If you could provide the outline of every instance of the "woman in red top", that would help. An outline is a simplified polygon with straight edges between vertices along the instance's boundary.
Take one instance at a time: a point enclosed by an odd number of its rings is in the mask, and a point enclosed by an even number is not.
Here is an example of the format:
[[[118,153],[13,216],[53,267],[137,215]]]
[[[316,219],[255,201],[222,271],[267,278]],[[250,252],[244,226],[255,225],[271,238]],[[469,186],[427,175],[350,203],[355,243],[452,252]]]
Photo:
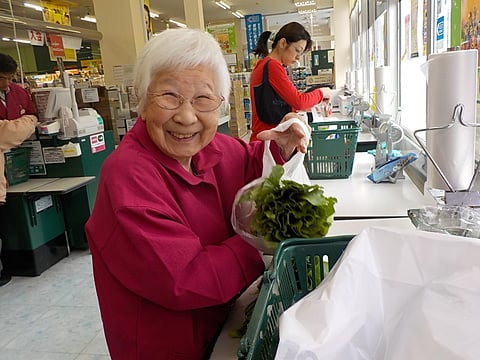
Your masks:
[[[268,80],[271,86],[284,102],[288,105],[285,113],[292,111],[310,108],[319,103],[325,98],[330,98],[329,88],[317,89],[307,93],[300,93],[295,87],[289,78],[284,67],[290,65],[295,64],[300,58],[303,53],[311,48],[311,40],[310,35],[300,23],[292,22],[285,25],[275,34],[272,45],[272,51],[268,53],[267,43],[272,34],[270,31],[262,33],[258,41],[254,54],[262,58],[256,65],[251,75],[250,84],[250,89],[252,108],[252,132],[250,141],[258,140],[256,135],[264,130],[272,129],[279,123],[283,116],[280,116],[275,124],[267,123],[263,120],[259,118],[257,108],[265,104],[255,104],[255,88],[263,83],[264,66],[268,62]]]

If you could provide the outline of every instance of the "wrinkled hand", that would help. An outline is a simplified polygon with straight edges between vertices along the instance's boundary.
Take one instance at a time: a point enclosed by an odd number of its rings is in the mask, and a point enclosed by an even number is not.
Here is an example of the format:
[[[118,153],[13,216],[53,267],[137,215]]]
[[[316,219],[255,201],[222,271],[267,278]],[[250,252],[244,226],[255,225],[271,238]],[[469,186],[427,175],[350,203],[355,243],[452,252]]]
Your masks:
[[[305,153],[308,145],[308,138],[299,124],[293,123],[288,129],[283,132],[277,131],[274,129],[262,131],[256,136],[260,140],[272,140],[276,142],[280,149],[282,157],[287,161],[296,150]],[[305,122],[297,113],[289,113],[282,119],[281,123],[295,117]]]

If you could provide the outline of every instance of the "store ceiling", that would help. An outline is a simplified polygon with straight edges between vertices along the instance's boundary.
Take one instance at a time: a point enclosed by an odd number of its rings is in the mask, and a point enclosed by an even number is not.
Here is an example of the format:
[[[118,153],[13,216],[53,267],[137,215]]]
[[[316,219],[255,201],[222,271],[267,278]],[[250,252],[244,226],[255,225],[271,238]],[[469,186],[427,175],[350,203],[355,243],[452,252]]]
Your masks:
[[[326,25],[333,9],[333,0],[316,0],[316,8],[320,10],[313,14],[299,15],[293,0],[223,0],[231,6],[231,10],[225,10],[216,5],[214,0],[203,0],[204,21],[206,25],[222,21],[236,19],[230,11],[239,11],[244,14],[255,14],[259,13],[267,16],[268,29],[274,30],[286,23],[292,21],[297,21],[301,23],[311,32],[312,36],[330,35],[324,34]],[[0,0],[0,35],[5,36],[7,29],[12,27],[7,18],[11,18],[11,11],[17,17],[42,21],[42,13],[25,7],[24,2],[40,5],[40,0]],[[154,32],[161,31],[170,18],[185,22],[184,7],[182,0],[150,0],[151,10],[160,16],[152,21]],[[72,27],[81,29],[96,30],[96,25],[79,19],[87,14],[95,15],[93,0],[61,0],[69,5]]]

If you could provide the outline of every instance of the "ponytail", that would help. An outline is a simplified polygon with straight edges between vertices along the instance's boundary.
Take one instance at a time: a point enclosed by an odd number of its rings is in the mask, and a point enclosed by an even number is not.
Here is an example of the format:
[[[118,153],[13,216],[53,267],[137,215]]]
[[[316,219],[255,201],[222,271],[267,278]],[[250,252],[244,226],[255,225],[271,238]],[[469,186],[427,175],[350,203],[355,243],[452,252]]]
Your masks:
[[[257,57],[262,58],[266,57],[269,53],[268,48],[268,41],[270,37],[271,33],[271,31],[265,31],[259,36],[256,47],[253,51],[253,52]]]

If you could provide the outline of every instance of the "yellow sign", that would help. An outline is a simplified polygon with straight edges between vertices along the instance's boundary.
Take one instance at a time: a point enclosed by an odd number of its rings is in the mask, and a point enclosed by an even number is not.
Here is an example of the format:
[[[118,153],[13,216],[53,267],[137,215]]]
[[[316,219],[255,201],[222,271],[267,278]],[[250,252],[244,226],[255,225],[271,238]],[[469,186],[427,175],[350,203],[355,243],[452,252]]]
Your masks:
[[[71,26],[71,22],[69,8],[68,6],[53,3],[49,1],[41,1],[43,16],[44,21],[58,24]]]

